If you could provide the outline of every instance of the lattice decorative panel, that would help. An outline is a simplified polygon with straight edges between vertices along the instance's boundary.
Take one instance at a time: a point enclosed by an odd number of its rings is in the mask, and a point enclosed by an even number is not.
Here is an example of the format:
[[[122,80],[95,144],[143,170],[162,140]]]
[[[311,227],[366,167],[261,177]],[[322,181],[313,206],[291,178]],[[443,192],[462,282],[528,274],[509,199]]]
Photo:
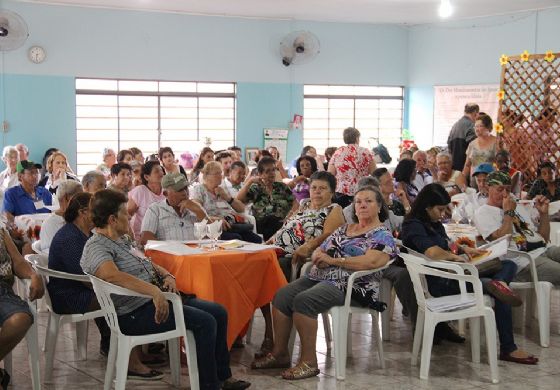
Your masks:
[[[513,166],[524,173],[525,181],[535,179],[538,164],[544,160],[548,160],[560,166],[560,53],[551,53],[532,55],[525,52],[521,55],[508,58],[504,56],[500,59],[502,66],[499,118],[503,131],[500,137],[500,141],[510,152]]]

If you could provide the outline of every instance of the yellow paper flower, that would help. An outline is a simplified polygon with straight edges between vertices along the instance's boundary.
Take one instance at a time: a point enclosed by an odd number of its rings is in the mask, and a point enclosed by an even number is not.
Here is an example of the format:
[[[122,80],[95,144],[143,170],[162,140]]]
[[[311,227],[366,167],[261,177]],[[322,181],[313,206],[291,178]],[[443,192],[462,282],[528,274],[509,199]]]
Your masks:
[[[507,64],[509,60],[509,57],[507,55],[503,54],[503,56],[502,54],[499,60],[500,64],[503,66]]]
[[[500,123],[495,123],[494,128],[497,134],[499,135],[503,133],[503,125]]]
[[[553,52],[549,50],[545,53],[544,60],[550,63],[551,62],[555,59],[555,56]]]
[[[505,96],[505,92],[504,90],[500,90],[497,94],[498,99],[499,101],[503,100]]]
[[[520,56],[521,61],[526,62],[529,60],[529,56],[530,56],[527,50],[525,50]]]

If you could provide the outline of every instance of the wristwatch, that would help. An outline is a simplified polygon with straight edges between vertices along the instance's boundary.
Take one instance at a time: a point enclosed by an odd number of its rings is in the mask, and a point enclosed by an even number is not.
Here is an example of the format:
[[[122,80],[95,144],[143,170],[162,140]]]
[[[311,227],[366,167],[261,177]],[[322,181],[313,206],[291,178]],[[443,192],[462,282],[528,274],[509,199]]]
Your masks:
[[[515,210],[508,210],[503,213],[508,216],[513,218],[514,216],[515,218]]]
[[[231,199],[226,202],[231,205],[233,202],[235,198],[233,196],[230,198]]]

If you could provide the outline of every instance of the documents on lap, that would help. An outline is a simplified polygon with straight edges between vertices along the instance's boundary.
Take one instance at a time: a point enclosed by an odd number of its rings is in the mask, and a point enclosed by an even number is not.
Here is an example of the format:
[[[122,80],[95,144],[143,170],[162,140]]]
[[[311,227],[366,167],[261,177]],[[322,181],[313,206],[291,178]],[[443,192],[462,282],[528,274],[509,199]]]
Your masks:
[[[476,249],[487,251],[486,253],[479,256],[473,257],[470,263],[474,265],[482,264],[488,261],[496,258],[500,258],[506,255],[508,250],[509,242],[511,235],[506,235],[498,239],[487,244],[481,246]]]

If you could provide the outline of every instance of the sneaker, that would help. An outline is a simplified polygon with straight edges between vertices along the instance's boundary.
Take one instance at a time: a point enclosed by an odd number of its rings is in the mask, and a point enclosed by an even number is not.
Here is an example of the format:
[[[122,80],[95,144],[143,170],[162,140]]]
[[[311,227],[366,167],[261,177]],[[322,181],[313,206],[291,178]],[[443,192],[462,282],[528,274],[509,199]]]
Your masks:
[[[234,379],[231,378],[222,383],[222,389],[225,390],[243,390],[251,386],[251,383],[246,381]]]
[[[140,380],[151,381],[160,380],[162,379],[164,375],[162,372],[155,370],[151,370],[150,372],[146,373],[140,373],[134,372],[129,370],[127,374],[128,379],[131,380]]]

